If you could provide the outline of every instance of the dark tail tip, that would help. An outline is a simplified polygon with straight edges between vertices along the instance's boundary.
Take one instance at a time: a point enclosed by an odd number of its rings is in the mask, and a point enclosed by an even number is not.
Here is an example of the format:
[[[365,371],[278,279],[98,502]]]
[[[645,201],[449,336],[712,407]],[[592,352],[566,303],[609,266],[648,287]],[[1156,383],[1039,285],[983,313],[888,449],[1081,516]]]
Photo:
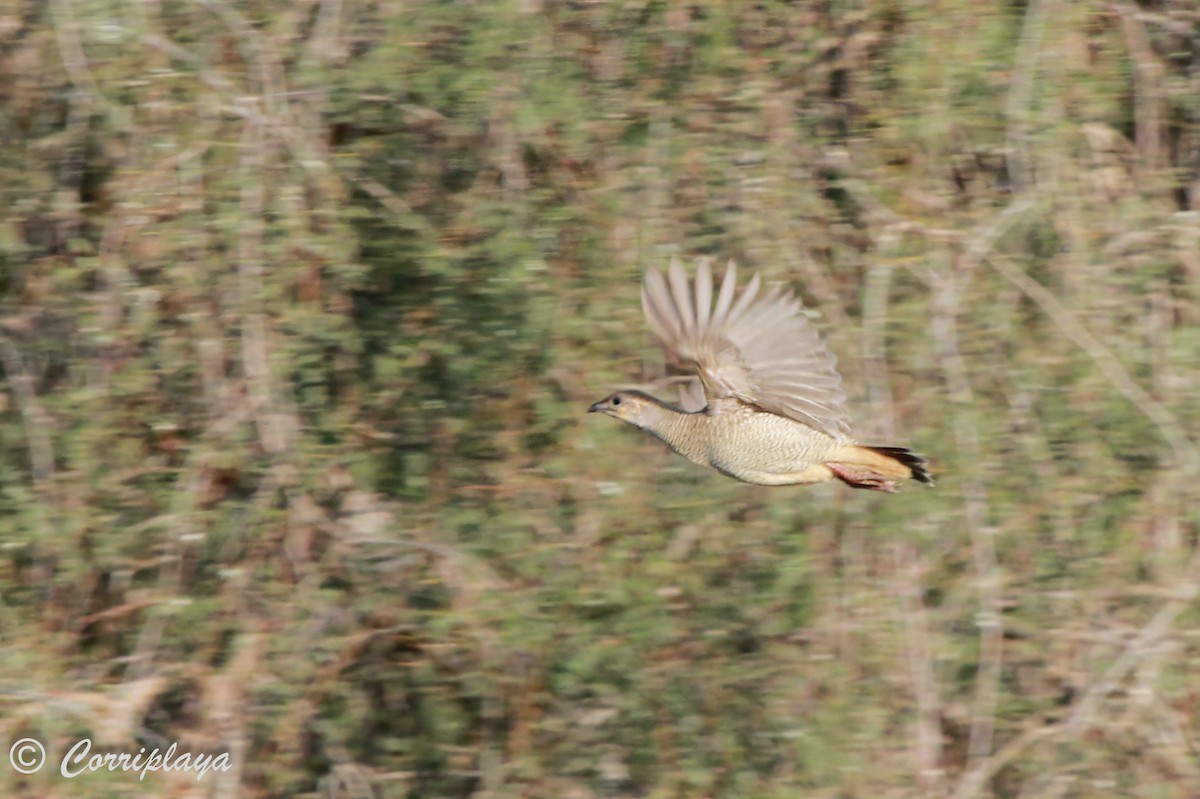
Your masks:
[[[875,452],[892,458],[906,466],[911,470],[913,479],[930,486],[935,484],[928,467],[928,460],[906,448],[894,447],[880,447],[870,446],[865,448]]]

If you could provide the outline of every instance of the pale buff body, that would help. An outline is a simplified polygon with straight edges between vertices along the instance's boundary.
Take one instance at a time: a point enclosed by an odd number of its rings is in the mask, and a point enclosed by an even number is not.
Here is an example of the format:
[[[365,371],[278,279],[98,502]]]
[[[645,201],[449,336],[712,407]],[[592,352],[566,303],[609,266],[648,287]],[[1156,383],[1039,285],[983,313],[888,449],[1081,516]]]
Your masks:
[[[843,391],[833,357],[803,314],[799,303],[790,292],[775,290],[760,296],[757,274],[740,293],[736,287],[736,269],[731,263],[719,288],[714,285],[708,264],[701,262],[693,283],[676,261],[666,276],[651,269],[643,286],[642,301],[648,322],[670,353],[697,366],[697,375],[681,385],[681,409],[639,391],[619,391],[589,407],[652,433],[685,458],[745,482],[771,486],[817,483],[837,478],[854,487],[892,492],[897,480],[914,479],[932,486],[925,459],[902,447],[861,446],[851,438]]]
[[[825,462],[835,459],[835,453],[853,442],[838,439],[788,418],[760,411],[737,401],[727,400],[713,403],[707,410],[694,413],[684,413],[663,405],[649,405],[641,427],[665,442],[676,452],[694,463],[712,467],[729,476],[746,482],[764,485],[784,485],[823,482],[834,476]]]

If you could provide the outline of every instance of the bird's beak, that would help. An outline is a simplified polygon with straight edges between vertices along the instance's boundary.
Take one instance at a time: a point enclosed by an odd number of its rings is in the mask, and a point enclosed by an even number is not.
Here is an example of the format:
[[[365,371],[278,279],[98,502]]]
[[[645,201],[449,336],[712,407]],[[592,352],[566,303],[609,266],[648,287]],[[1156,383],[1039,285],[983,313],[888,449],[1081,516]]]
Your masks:
[[[599,412],[604,410],[606,406],[606,400],[601,400],[592,404],[588,409],[587,413]]]

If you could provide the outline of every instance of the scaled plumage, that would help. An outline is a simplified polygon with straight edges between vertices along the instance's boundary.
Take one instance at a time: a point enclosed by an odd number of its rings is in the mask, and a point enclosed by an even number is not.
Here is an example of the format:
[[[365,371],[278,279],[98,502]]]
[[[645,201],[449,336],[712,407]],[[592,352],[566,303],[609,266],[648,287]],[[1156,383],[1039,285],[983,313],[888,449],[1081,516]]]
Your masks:
[[[790,291],[775,289],[760,295],[760,278],[755,274],[740,293],[737,289],[737,268],[731,261],[717,291],[707,261],[700,262],[694,282],[689,280],[680,263],[673,261],[666,276],[653,268],[647,275],[642,290],[642,308],[652,329],[669,351],[696,364],[697,376],[680,388],[681,407],[675,407],[639,391],[622,391],[590,406],[589,411],[606,413],[656,435],[684,457],[738,479],[764,485],[805,484],[838,478],[855,487],[894,492],[896,480],[910,478],[933,485],[925,460],[906,449],[861,446],[850,438],[849,420],[835,360]]]

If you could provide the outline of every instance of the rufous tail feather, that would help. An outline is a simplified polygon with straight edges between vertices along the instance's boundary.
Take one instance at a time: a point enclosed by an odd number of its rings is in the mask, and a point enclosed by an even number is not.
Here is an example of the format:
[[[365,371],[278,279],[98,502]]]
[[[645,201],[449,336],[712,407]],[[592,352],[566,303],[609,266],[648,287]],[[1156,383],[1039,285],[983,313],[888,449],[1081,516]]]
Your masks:
[[[896,490],[894,481],[911,478],[931,487],[934,483],[926,459],[905,448],[850,445],[839,450],[827,464],[837,477],[853,487],[892,492]]]

